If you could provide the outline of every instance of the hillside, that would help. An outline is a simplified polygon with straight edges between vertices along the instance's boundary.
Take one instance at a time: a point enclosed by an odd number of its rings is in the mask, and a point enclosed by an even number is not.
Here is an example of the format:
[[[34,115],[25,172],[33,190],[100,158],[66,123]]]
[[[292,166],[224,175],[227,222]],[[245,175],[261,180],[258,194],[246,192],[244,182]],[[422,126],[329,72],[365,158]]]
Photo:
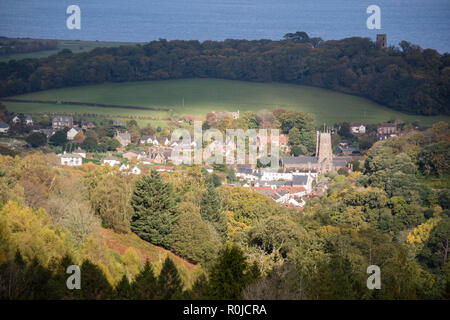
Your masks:
[[[133,248],[137,253],[143,266],[148,259],[155,267],[158,274],[162,264],[167,255],[173,260],[179,271],[186,286],[186,287],[190,287],[195,279],[195,275],[200,272],[201,268],[200,265],[195,265],[169,251],[145,241],[141,239],[134,233],[124,234],[120,234],[116,233],[110,229],[101,228],[101,233],[105,238],[108,248],[112,249],[123,255],[128,248]]]

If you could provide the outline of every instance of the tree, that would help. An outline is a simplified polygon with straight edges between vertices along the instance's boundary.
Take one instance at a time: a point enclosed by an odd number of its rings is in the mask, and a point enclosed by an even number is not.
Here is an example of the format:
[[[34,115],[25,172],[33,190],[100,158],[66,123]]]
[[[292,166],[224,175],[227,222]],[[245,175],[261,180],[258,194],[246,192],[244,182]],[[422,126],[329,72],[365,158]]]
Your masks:
[[[219,235],[213,227],[208,225],[201,217],[198,208],[189,202],[183,202],[179,205],[180,211],[180,215],[174,227],[171,238],[172,238],[171,247],[180,255],[193,261],[200,262],[204,265],[212,261],[216,256],[221,244]]]
[[[202,195],[200,212],[202,217],[205,221],[211,222],[221,236],[224,241],[226,237],[226,232],[227,226],[225,216],[222,210],[221,200],[213,184],[207,184],[207,189]]]
[[[437,224],[431,231],[428,239],[419,255],[419,261],[421,261],[431,268],[436,268],[440,269],[444,267],[448,262],[448,258],[450,253],[450,219],[447,215],[442,215],[441,219]]]
[[[175,299],[180,299],[182,294],[183,284],[181,278],[177,269],[173,261],[167,256],[164,262],[159,276],[157,282],[157,293],[158,299],[166,300]]]
[[[157,280],[154,271],[153,267],[148,260],[147,260],[142,270],[135,278],[132,284],[132,291],[135,299],[140,300],[152,300],[156,299],[157,295]]]
[[[83,142],[81,146],[83,149],[89,152],[92,152],[97,151],[98,146],[98,142],[96,138],[89,136],[83,141]]]
[[[287,40],[299,42],[309,42],[310,40],[310,39],[307,33],[302,31],[298,31],[295,33],[288,33],[284,35],[284,39]]]
[[[128,279],[124,274],[122,278],[120,281],[114,289],[114,295],[115,299],[124,300],[129,300],[133,299],[135,295],[133,291],[133,289]]]
[[[173,226],[178,217],[178,213],[176,209],[175,197],[171,185],[163,182],[159,174],[154,170],[152,170],[150,176],[142,176],[137,182],[131,199],[131,203],[134,213],[131,224],[131,229],[143,239],[157,245],[161,245],[167,248],[170,244]]]
[[[112,297],[113,290],[102,270],[99,267],[88,260],[85,260],[81,266],[80,270],[81,272],[81,289],[79,290],[79,294],[81,299],[92,300],[101,300],[108,299]]]
[[[222,250],[216,263],[211,269],[210,276],[210,294],[212,298],[216,299],[237,300],[242,298],[242,293],[244,288],[255,280],[256,275],[252,272],[252,268],[248,264],[243,252],[237,246],[233,245],[234,246],[227,246]]]
[[[91,206],[93,210],[102,220],[102,225],[106,228],[111,228],[120,233],[125,233],[129,231],[131,217],[133,213],[130,203],[131,193],[131,185],[127,178],[124,178],[117,169],[106,167],[102,167],[90,173],[85,178],[85,184],[88,189],[88,195]]]
[[[47,140],[46,135],[39,132],[32,132],[31,134],[27,136],[26,141],[29,144],[34,148],[46,145],[47,144]]]
[[[300,131],[298,128],[294,127],[289,130],[289,144],[293,145],[299,145],[300,143]]]
[[[291,147],[291,149],[290,154],[296,157],[302,155],[306,155],[308,152],[307,148],[305,146],[301,145],[295,145]]]
[[[316,134],[314,131],[310,130],[302,129],[300,132],[300,144],[306,147],[309,153],[314,153],[316,148]]]
[[[60,130],[56,132],[49,139],[51,144],[57,146],[62,146],[66,144],[68,140],[67,139],[67,131],[63,130]]]

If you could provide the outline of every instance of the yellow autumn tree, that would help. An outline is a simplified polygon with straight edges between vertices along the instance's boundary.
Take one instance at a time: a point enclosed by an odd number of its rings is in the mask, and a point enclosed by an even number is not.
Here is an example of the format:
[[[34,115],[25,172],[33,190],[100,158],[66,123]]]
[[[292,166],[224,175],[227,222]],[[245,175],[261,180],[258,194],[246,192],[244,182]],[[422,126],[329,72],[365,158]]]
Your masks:
[[[424,244],[428,239],[433,228],[438,224],[441,219],[440,217],[433,217],[426,221],[425,223],[421,224],[412,230],[407,236],[406,243],[412,246],[416,251],[420,251],[423,247]]]
[[[50,260],[54,257],[61,257],[70,252],[71,245],[63,228],[54,226],[51,219],[48,214],[44,209],[33,210],[29,207],[23,206],[14,201],[8,201],[3,207],[0,212],[1,221],[0,226],[2,236],[8,237],[8,246],[4,251],[7,258],[11,258],[18,249],[26,262],[36,258],[44,265],[47,265]],[[2,240],[2,246],[4,245]]]

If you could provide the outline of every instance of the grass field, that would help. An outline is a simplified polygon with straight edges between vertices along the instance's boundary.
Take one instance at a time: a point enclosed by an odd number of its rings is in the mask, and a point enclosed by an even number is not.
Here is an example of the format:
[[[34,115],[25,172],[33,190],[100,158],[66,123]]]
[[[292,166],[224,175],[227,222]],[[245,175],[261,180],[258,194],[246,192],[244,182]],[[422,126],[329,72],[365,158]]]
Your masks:
[[[91,50],[98,47],[115,47],[123,45],[137,44],[136,43],[120,42],[80,41],[82,40],[57,40],[57,48],[54,50],[47,50],[28,53],[22,53],[6,55],[0,55],[0,62],[7,62],[13,59],[17,60],[29,58],[42,58],[47,57],[60,51],[64,49],[70,49],[74,53],[82,52]],[[37,38],[32,40],[38,40]]]
[[[326,123],[330,125],[342,121],[360,121],[366,123],[377,123],[393,119],[401,120],[410,122],[417,121],[423,125],[430,125],[440,120],[449,121],[450,117],[427,117],[403,114],[387,108],[363,98],[318,88],[303,86],[273,83],[272,84],[212,79],[187,79],[165,81],[116,83],[51,90],[22,95],[11,98],[31,100],[53,100],[98,103],[116,105],[131,105],[148,107],[169,108],[172,112],[122,109],[33,103],[4,102],[11,111],[22,112],[65,112],[115,114],[126,114],[151,116],[156,120],[166,118],[171,112],[180,115],[203,115],[214,110],[241,111],[267,109],[272,110],[278,108],[301,110],[314,114],[317,126]]]

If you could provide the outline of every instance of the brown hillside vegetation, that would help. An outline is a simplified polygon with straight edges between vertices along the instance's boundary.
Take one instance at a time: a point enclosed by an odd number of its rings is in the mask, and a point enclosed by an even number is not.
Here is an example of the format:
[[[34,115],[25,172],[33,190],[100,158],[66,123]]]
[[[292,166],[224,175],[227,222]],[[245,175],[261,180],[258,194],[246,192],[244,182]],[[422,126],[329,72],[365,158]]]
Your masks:
[[[155,267],[157,273],[159,273],[161,266],[167,255],[173,260],[181,274],[186,286],[190,287],[195,278],[195,274],[200,273],[201,269],[200,265],[195,265],[165,249],[154,245],[141,239],[134,233],[123,234],[115,233],[113,230],[101,228],[101,233],[105,238],[108,248],[112,249],[123,255],[128,248],[133,248],[137,253],[143,266],[148,259]]]

